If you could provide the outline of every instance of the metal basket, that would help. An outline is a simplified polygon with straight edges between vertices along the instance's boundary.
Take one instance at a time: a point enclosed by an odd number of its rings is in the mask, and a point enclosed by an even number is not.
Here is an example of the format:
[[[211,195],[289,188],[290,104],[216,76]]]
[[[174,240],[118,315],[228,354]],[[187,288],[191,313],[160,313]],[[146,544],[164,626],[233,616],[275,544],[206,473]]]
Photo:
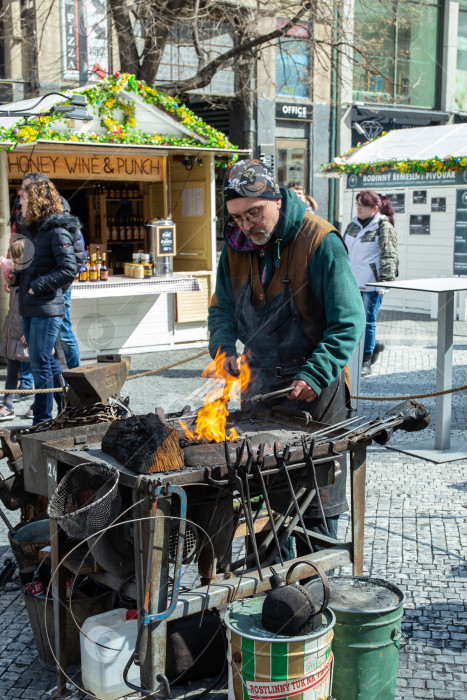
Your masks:
[[[48,509],[49,517],[57,522],[69,537],[76,539],[84,539],[94,534],[108,525],[116,518],[121,509],[121,498],[118,488],[119,473],[117,469],[102,462],[95,462],[78,465],[66,473],[59,483],[49,502]]]

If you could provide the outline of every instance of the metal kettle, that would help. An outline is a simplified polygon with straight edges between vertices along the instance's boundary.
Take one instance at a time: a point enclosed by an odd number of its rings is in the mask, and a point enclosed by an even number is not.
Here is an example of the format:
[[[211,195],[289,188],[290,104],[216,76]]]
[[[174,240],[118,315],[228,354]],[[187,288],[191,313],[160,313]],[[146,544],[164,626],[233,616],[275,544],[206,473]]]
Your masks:
[[[311,633],[320,628],[322,623],[322,612],[327,608],[330,592],[328,579],[319,564],[308,561],[297,561],[288,569],[285,580],[271,567],[272,576],[270,577],[271,589],[266,595],[262,609],[262,624],[265,629],[273,633],[291,636],[298,636]],[[291,574],[296,567],[305,563],[314,569],[320,577],[323,588],[323,599],[321,603],[310,589],[298,584],[290,584]]]

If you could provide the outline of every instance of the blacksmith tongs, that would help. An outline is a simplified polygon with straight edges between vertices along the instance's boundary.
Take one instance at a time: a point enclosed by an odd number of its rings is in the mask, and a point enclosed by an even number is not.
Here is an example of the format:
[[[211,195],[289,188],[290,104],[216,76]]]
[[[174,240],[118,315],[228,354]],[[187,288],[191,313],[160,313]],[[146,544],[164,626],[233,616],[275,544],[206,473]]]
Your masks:
[[[288,387],[280,390],[279,390],[263,394],[257,394],[247,400],[253,402],[259,402],[282,398],[286,398],[288,395],[295,387],[292,385]]]

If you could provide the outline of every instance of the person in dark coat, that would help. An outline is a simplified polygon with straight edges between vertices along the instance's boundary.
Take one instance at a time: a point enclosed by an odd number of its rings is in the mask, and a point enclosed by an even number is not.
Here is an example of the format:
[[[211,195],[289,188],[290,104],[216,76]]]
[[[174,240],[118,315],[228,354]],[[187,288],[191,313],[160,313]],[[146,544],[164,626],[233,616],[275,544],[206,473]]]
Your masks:
[[[79,345],[73,332],[71,320],[71,284],[64,291],[65,314],[58,335],[58,340],[63,349],[67,367],[70,369],[80,366],[80,358]],[[83,236],[80,229],[75,232],[73,246],[76,258],[77,268],[78,272],[84,267],[84,258],[85,244]],[[19,192],[19,201],[21,205],[22,199],[23,189],[29,182],[46,182],[50,180],[45,174],[38,172],[25,174]],[[28,235],[28,231],[21,214],[17,218],[16,226],[19,232],[26,236]],[[61,197],[61,201],[64,209],[64,213],[70,213],[70,208],[69,204],[65,198]]]
[[[0,344],[0,356],[7,359],[7,374],[5,384],[5,390],[13,390],[12,394],[5,394],[3,404],[0,410],[0,421],[12,420],[15,416],[13,404],[14,391],[17,387],[22,363],[30,361],[23,331],[22,322],[19,310],[19,287],[10,287],[9,311],[6,317]],[[9,249],[9,257],[14,266],[21,265],[24,243],[20,240],[12,243]]]
[[[25,338],[28,346],[35,388],[51,388],[58,385],[61,369],[53,355],[53,350],[65,313],[64,292],[75,278],[77,269],[74,241],[80,228],[79,220],[65,212],[60,196],[52,182],[48,181],[27,182],[22,189],[22,215],[29,235],[24,236],[24,250],[21,270],[15,274],[19,288],[19,304]],[[51,394],[36,394],[33,420],[34,424],[52,417],[53,398]]]

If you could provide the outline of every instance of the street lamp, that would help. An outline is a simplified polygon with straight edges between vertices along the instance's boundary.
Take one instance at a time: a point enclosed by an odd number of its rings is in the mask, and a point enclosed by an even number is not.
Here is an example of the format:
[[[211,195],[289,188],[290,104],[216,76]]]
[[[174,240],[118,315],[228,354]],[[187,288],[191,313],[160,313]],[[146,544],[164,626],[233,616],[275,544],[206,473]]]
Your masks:
[[[70,96],[56,92],[52,92],[43,96],[28,110],[0,110],[0,117],[23,117],[28,118],[34,116],[52,116],[55,114],[71,119],[86,121],[91,121],[94,117],[88,114],[87,109],[87,100],[85,95],[81,94],[74,94]],[[52,95],[57,95],[70,100],[70,104],[66,105],[63,103],[53,105],[48,111],[40,113],[34,113],[33,110],[47,97]]]

